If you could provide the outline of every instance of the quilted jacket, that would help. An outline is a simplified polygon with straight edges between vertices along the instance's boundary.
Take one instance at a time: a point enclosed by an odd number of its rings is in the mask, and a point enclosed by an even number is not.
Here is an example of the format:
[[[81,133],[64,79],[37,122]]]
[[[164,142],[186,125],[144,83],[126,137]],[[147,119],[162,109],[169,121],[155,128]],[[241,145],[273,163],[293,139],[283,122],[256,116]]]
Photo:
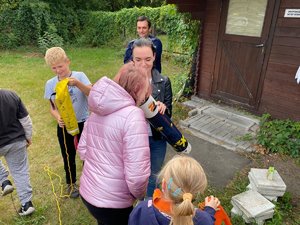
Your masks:
[[[78,152],[82,160],[84,160],[84,165],[80,182],[80,194],[85,200],[96,207],[111,208],[123,208],[130,207],[136,198],[141,198],[144,196],[150,173],[150,154],[147,127],[143,111],[135,106],[135,101],[123,88],[113,81],[106,77],[102,77],[92,88],[88,99],[88,103],[91,114],[84,126],[78,147]]]

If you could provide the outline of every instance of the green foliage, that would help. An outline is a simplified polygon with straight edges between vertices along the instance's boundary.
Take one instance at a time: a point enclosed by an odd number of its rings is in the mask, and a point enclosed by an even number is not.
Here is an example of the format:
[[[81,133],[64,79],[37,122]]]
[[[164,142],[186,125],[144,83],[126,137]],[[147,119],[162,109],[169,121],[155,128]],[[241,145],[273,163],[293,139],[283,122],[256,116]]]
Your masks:
[[[53,47],[58,46],[62,47],[63,45],[63,39],[58,35],[54,33],[45,32],[44,35],[38,38],[38,46],[42,53],[45,53],[47,49]]]
[[[166,46],[169,52],[170,51],[182,53],[180,54],[181,59],[185,64],[190,65],[191,63],[192,57],[195,51],[196,47],[198,43],[198,38],[199,30],[200,26],[199,21],[193,20],[191,19],[190,14],[186,14],[178,13],[176,7],[170,5],[165,7],[160,7],[162,8],[161,13],[159,20],[159,27],[167,34],[170,41],[168,46]]]
[[[290,193],[288,192],[286,192],[283,197],[279,198],[277,203],[276,201],[275,206],[276,204],[274,215],[272,219],[268,221],[266,221],[266,225],[282,225],[285,217],[290,217],[290,213],[292,212],[292,210],[293,207],[291,203],[292,198]]]
[[[115,22],[115,16],[114,18],[115,13],[109,12],[91,12],[87,18],[89,18],[88,19],[85,24],[86,29],[82,32],[82,37],[78,40],[82,43],[81,44],[94,46],[98,46],[107,44],[111,43],[117,39],[119,38],[120,29]]]
[[[260,124],[260,129],[257,135],[257,139],[258,143],[262,145],[272,152],[276,153],[276,152],[290,155],[293,157],[299,157],[300,145],[300,122],[296,122],[288,119],[284,120],[272,119],[270,114],[264,114],[261,119]]]
[[[8,9],[14,9],[18,8],[19,5],[22,0],[0,0],[0,12]]]
[[[89,43],[93,45],[101,45],[107,42],[108,39],[113,39],[120,38],[127,41],[136,38],[136,20],[139,15],[146,15],[152,22],[152,29],[167,34],[169,41],[167,46],[165,46],[167,51],[176,51],[181,53],[189,58],[188,62],[189,62],[197,44],[198,36],[199,22],[191,20],[189,14],[178,13],[174,5],[168,5],[157,8],[145,7],[137,8],[137,7],[128,9],[126,8],[114,13],[108,12],[102,12],[100,11],[91,13],[85,25],[86,29],[82,34],[86,36],[85,43]]]
[[[185,14],[179,13],[174,5],[168,5],[161,7],[153,8],[149,7],[133,8],[125,8],[119,11],[115,12],[74,10],[69,3],[72,1],[65,1],[51,0],[44,2],[37,0],[26,0],[19,3],[18,9],[6,9],[0,13],[0,29],[1,48],[12,48],[27,45],[38,46],[42,49],[57,43],[73,44],[91,46],[111,45],[115,46],[128,41],[137,37],[136,32],[136,20],[138,16],[145,15],[149,17],[152,22],[152,27],[153,31],[168,35],[168,44],[163,48],[169,52],[177,52],[175,59],[179,62],[184,62],[186,66],[189,66],[198,41],[198,36],[199,22],[191,20],[189,14]],[[134,0],[131,2],[136,3]]]
[[[9,9],[5,9],[7,10],[3,10],[0,14],[0,48],[6,49],[10,49],[14,48],[18,46],[18,39],[11,25],[13,24],[15,18],[14,13],[16,11]]]
[[[112,1],[104,0],[44,0],[44,1],[55,5],[60,4],[65,6],[74,10],[81,9],[79,10],[104,11],[117,11],[122,9],[123,8],[127,8],[147,6],[156,7],[163,5],[166,2],[163,0],[116,0]]]
[[[238,136],[237,135],[236,140],[241,142],[244,141],[252,141],[255,137],[250,133],[246,133],[246,134],[242,136]]]
[[[77,11],[72,8],[66,6],[61,3],[56,3],[58,4],[49,4],[50,10],[51,20],[51,24],[53,28],[55,28],[56,33],[61,37],[62,37],[65,43],[72,44],[76,39],[79,35],[82,30],[83,23],[82,20],[86,18],[86,13],[83,11]],[[48,31],[47,29],[44,31]]]
[[[49,24],[51,19],[49,9],[50,11],[49,5],[45,3],[37,1],[32,1],[26,0],[21,3],[19,8],[16,11],[16,17],[14,23],[14,31],[19,41],[19,45],[34,45],[37,41],[41,34],[43,34],[43,30],[46,30]]]

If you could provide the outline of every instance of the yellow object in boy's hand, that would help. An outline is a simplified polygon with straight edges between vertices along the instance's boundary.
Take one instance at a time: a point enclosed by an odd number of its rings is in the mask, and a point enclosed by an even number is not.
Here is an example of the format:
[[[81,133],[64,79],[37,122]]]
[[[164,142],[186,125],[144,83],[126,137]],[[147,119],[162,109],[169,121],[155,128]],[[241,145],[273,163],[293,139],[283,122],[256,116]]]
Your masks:
[[[60,115],[63,120],[66,127],[68,133],[74,136],[79,133],[79,130],[77,121],[75,113],[73,107],[71,98],[68,89],[68,84],[69,80],[67,79],[63,79],[57,83],[55,90],[56,92],[55,103]]]

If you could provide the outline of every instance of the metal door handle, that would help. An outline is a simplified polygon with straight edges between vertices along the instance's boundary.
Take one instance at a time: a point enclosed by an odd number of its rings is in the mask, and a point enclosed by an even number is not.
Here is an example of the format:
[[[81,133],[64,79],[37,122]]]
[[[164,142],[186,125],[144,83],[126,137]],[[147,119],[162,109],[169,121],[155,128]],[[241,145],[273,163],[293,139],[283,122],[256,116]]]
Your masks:
[[[258,48],[264,47],[264,46],[263,42],[262,44],[254,45]]]

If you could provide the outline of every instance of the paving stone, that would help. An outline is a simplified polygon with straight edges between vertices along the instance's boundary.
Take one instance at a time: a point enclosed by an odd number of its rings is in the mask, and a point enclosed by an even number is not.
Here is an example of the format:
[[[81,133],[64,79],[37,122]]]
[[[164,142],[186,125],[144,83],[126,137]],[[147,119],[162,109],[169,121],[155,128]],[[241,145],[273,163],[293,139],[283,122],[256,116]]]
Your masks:
[[[232,197],[231,201],[232,205],[242,211],[249,219],[252,218],[258,218],[267,215],[267,216],[271,216],[270,219],[273,216],[272,213],[275,207],[276,206],[260,194],[258,192],[251,190],[247,191],[239,194]]]
[[[248,177],[250,181],[251,186],[255,189],[260,193],[267,196],[274,196],[278,197],[279,196],[283,196],[286,190],[286,186],[284,182],[278,172],[275,170],[273,174],[273,179],[271,180],[267,179],[268,169],[263,169],[251,168],[250,173],[249,171]]]
[[[212,143],[221,142],[223,147],[232,150],[251,152],[255,149],[252,146],[253,142],[249,142],[241,144],[241,141],[239,141],[239,137],[242,137],[248,133],[254,136],[259,127],[258,125],[259,121],[250,117],[242,115],[236,113],[232,110],[228,110],[228,107],[224,108],[194,96],[191,98],[192,104],[189,100],[186,104],[193,105],[194,108],[189,114],[190,117],[180,123],[181,126],[191,130],[192,131],[196,131],[205,136],[207,140],[211,141]]]
[[[191,124],[190,127],[195,129],[196,130],[201,130],[203,126],[204,126],[209,123],[213,120],[215,119],[211,117],[210,117],[206,115],[203,117],[202,117],[198,120]]]
[[[195,123],[200,120],[204,117],[205,117],[205,115],[201,115],[200,114],[196,115],[186,120],[185,120],[187,124],[190,124]]]

